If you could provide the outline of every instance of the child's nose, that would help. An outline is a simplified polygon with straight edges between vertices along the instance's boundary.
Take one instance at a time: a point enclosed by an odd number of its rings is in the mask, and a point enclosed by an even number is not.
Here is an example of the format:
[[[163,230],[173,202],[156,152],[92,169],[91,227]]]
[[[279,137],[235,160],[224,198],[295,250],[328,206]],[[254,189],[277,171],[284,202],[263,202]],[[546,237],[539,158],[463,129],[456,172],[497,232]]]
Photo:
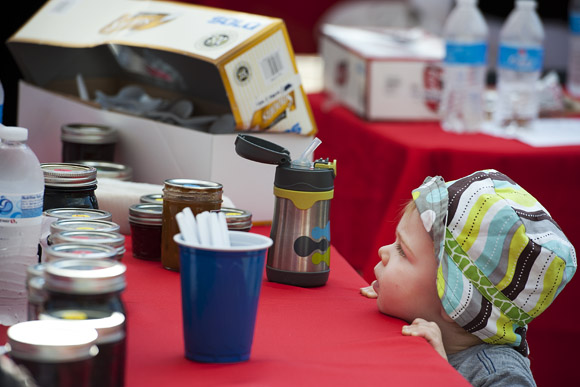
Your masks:
[[[389,247],[392,245],[388,245],[380,247],[378,253],[381,260],[381,262],[385,267],[388,263],[390,255],[389,252]]]

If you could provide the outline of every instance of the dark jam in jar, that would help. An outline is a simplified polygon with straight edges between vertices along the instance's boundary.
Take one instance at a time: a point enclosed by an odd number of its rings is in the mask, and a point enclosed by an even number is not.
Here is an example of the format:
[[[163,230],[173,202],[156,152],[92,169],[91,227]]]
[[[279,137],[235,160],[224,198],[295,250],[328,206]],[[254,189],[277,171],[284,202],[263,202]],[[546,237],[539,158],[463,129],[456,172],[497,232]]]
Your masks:
[[[114,162],[115,149],[118,136],[117,130],[111,127],[99,125],[74,123],[76,124],[66,124],[61,127],[62,155],[62,162],[73,162],[81,160],[102,161]]]
[[[8,341],[7,345],[9,357],[17,364],[26,369],[39,386],[72,387],[90,387],[95,355],[99,352],[96,343],[99,334],[94,328],[77,326],[73,326],[63,321],[35,320],[15,324],[7,330]]]
[[[216,211],[221,209],[223,186],[218,183],[197,180],[185,179],[172,179],[164,181],[163,196],[162,248],[161,253],[161,260],[164,268],[179,271],[179,250],[177,245],[172,238],[179,233],[179,229],[176,219],[176,214],[182,211],[185,207],[189,207],[195,215],[205,211]]]
[[[122,313],[115,312],[109,315],[98,311],[88,310],[63,310],[54,311],[50,314],[43,313],[39,315],[39,320],[52,320],[69,322],[73,326],[85,326],[96,329],[98,336],[96,343],[99,351],[93,362],[91,381],[92,387],[121,387],[125,385],[126,341],[126,334],[125,317]]]
[[[159,203],[155,204],[151,203],[140,203],[129,206],[129,222],[131,230],[133,257],[140,259],[154,261],[161,261],[162,222],[162,217],[163,205]]]
[[[110,315],[116,311],[126,316],[124,304],[121,297],[122,292],[126,286],[125,274],[126,266],[120,262],[107,259],[71,259],[60,259],[48,262],[45,268],[45,287],[47,299],[44,306],[45,313],[49,314],[61,310],[90,310],[102,312]]]
[[[63,163],[45,163],[41,164],[44,175],[45,187],[43,209],[44,211],[56,208],[79,208],[98,209],[98,203],[95,193],[97,186],[97,181],[96,177],[97,171],[94,167],[87,166],[79,164]]]

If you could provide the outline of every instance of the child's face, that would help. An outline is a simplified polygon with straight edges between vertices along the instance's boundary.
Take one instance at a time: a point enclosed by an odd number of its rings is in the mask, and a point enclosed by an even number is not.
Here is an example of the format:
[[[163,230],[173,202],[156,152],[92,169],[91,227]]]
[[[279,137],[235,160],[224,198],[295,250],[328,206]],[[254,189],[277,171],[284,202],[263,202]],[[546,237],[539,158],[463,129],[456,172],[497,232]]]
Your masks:
[[[375,267],[374,271],[377,279],[373,284],[374,289],[378,296],[377,301],[378,309],[383,313],[400,318],[410,323],[417,317],[431,320],[440,315],[441,303],[437,294],[436,285],[437,262],[434,256],[433,243],[422,223],[417,210],[406,211],[397,227],[395,243],[379,248],[379,254],[381,261]]]

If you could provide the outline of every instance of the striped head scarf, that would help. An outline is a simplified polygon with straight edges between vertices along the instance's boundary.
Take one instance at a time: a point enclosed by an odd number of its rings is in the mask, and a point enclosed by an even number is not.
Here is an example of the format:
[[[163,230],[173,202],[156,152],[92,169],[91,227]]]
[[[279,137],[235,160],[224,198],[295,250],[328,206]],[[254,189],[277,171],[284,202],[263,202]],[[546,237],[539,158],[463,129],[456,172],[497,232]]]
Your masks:
[[[412,195],[426,230],[433,240],[435,256],[438,261],[437,284],[438,293],[447,314],[468,332],[491,344],[509,344],[526,356],[529,352],[526,340],[527,325],[547,308],[573,276],[577,265],[575,250],[554,220],[542,205],[531,195],[505,175],[495,170],[483,170],[454,181],[446,182],[440,177],[428,177],[421,186],[413,191]]]

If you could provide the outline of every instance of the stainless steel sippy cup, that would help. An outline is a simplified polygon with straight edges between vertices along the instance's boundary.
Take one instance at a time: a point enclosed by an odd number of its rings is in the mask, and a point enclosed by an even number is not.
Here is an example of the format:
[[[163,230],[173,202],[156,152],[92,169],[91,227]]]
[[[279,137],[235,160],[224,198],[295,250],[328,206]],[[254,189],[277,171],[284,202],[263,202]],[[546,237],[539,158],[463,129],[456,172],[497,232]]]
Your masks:
[[[321,159],[309,162],[310,155],[321,140],[315,139],[298,160],[291,161],[289,150],[257,137],[239,134],[236,139],[236,152],[242,157],[259,162],[277,165],[274,182],[275,205],[270,236],[274,243],[268,252],[266,271],[269,281],[304,287],[322,286],[327,282],[330,270],[330,204],[334,191],[334,179],[336,175],[336,159],[332,162]]]

